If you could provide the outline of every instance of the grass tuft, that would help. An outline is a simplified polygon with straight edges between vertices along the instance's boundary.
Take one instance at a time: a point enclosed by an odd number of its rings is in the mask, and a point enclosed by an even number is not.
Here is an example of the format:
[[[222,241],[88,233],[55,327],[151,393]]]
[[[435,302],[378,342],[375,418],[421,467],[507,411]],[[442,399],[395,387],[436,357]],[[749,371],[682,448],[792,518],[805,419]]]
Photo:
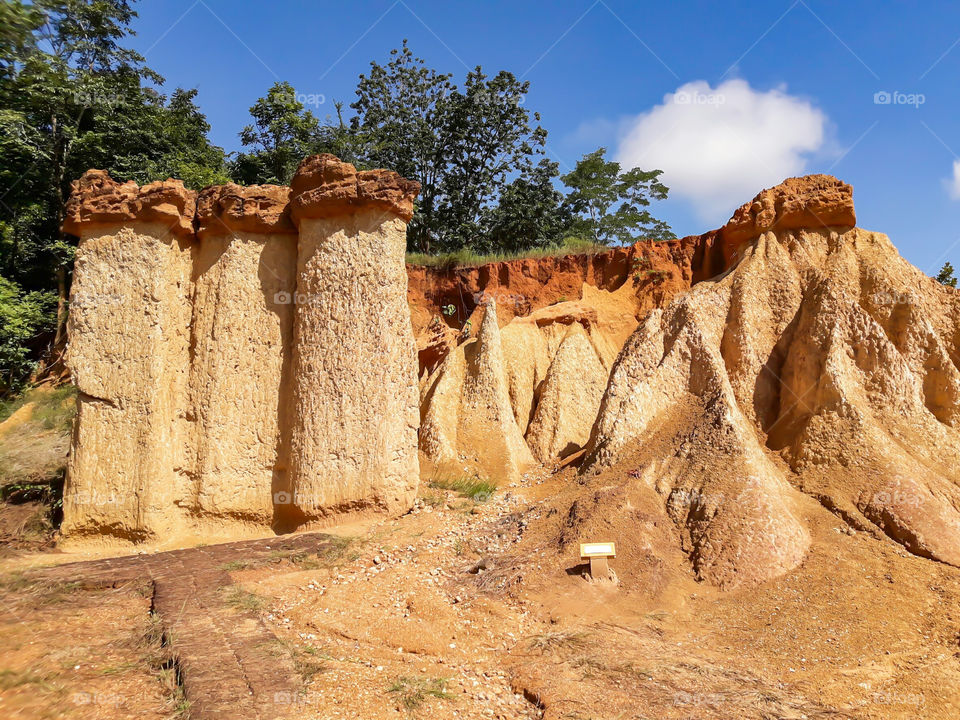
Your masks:
[[[585,646],[588,635],[582,632],[564,631],[557,631],[553,632],[547,632],[532,636],[528,641],[528,645],[531,650],[536,650],[542,652],[556,648],[564,647],[575,648],[581,648]]]
[[[475,477],[464,476],[457,478],[435,478],[429,481],[428,485],[433,488],[455,491],[462,496],[478,502],[486,502],[498,488],[495,482]]]
[[[448,680],[441,678],[423,678],[400,676],[388,689],[389,693],[396,695],[401,705],[411,711],[421,706],[428,697],[446,700],[453,699],[454,696],[447,691]]]
[[[228,606],[241,611],[253,613],[258,613],[265,607],[266,603],[265,598],[245,590],[237,586],[233,585],[228,587],[224,593],[224,601]]]

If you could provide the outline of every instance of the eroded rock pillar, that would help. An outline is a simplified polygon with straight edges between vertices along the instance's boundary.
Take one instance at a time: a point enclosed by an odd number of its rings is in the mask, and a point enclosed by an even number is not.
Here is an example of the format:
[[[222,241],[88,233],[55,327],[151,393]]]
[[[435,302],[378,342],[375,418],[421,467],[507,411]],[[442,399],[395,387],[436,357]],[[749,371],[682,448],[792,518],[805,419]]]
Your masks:
[[[79,405],[65,487],[63,532],[65,536],[103,535],[136,542],[177,533],[182,521],[178,503],[185,489],[183,404],[189,365],[191,265],[195,195],[178,181],[153,182],[141,188],[132,182],[118,184],[103,171],[88,171],[74,185],[63,230],[79,237],[70,303],[67,363],[79,392]]]
[[[285,485],[286,455],[285,399],[288,395],[296,260],[296,232],[289,215],[290,188],[272,185],[243,187],[232,184],[207,188],[198,197],[194,304],[192,329],[194,352],[190,383],[191,420],[195,423],[191,473],[193,482],[189,504],[205,525],[252,523],[261,530],[273,521],[273,496]]]
[[[392,172],[380,170],[362,172],[328,154],[305,159],[292,182],[291,214],[299,230],[296,293],[294,299],[294,327],[290,494],[289,521],[309,524],[331,514],[366,510],[401,511],[411,506],[418,481],[417,430],[419,423],[416,352],[406,299],[405,230],[419,186]]]

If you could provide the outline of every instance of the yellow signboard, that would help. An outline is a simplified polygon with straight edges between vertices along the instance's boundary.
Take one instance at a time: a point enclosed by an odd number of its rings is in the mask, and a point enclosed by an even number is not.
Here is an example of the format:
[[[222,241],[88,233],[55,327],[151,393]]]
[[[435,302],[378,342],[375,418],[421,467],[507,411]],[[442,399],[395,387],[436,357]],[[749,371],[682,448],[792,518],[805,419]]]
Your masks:
[[[580,552],[581,558],[602,557],[616,557],[614,542],[601,542],[599,543],[580,543]]]

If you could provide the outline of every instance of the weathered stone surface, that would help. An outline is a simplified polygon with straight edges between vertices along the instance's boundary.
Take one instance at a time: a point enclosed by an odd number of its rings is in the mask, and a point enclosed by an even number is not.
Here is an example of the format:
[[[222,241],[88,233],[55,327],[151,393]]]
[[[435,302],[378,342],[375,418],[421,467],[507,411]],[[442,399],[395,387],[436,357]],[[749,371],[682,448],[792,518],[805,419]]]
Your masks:
[[[64,536],[110,536],[127,541],[193,542],[292,529],[342,512],[371,509],[394,512],[409,508],[418,482],[416,353],[406,304],[405,225],[417,187],[388,172],[356,173],[352,167],[328,156],[306,160],[294,184],[310,196],[293,224],[289,187],[228,185],[208,188],[197,197],[175,180],[146,186],[116,183],[103,171],[88,171],[74,186],[64,230],[80,235],[70,318],[68,363],[82,395],[65,494]],[[330,177],[350,177],[345,194]]]
[[[178,470],[184,467],[186,441],[182,405],[189,367],[191,271],[190,240],[170,234],[165,223],[135,223],[135,229],[116,226],[101,236],[95,233],[108,229],[103,225],[82,226],[72,285],[67,362],[80,393],[77,423],[68,467],[62,531],[65,536],[106,534],[119,539],[136,541],[181,532],[181,517],[176,502],[182,496],[185,479]]]
[[[517,478],[535,462],[524,440],[511,403],[506,365],[497,320],[495,302],[491,299],[484,303],[484,314],[476,339],[462,345],[449,355],[431,380],[424,411],[420,448],[433,470],[441,475],[473,474],[496,482]]]
[[[775,187],[762,191],[750,202],[737,209],[732,217],[720,232],[723,243],[734,248],[744,242],[755,239],[764,232],[771,231],[779,232],[796,229],[825,229],[833,227],[849,228],[856,225],[852,187],[832,176],[820,174],[788,179]]]
[[[206,188],[199,195],[197,201],[197,234],[202,239],[211,236],[243,232],[265,234],[295,234],[296,230],[290,217],[289,204],[291,190],[287,187],[274,185],[244,186],[230,184]]]
[[[63,228],[64,232],[78,236],[95,233],[95,228],[109,229],[134,223],[153,223],[164,226],[164,231],[179,235],[193,235],[193,221],[196,210],[196,193],[185,188],[181,180],[170,180],[154,182],[140,187],[132,181],[121,184],[111,179],[105,170],[88,170],[80,179],[73,182],[71,195],[67,205]]]
[[[191,368],[189,407],[194,426],[190,470],[194,485],[187,503],[198,515],[271,525],[273,515],[273,494],[284,485],[286,438],[280,434],[285,425],[285,400],[289,396],[296,258],[296,239],[288,234],[239,232],[229,235],[204,236],[198,249],[192,325],[194,358]]]
[[[804,560],[810,536],[803,507],[813,497],[858,530],[883,532],[915,554],[960,566],[960,435],[956,430],[960,415],[960,319],[958,296],[903,260],[885,236],[842,226],[852,220],[852,208],[828,216],[839,226],[767,231],[741,249],[732,270],[714,281],[701,283],[660,311],[653,312],[629,340],[614,366],[589,446],[584,474],[622,471],[656,489],[680,530],[698,576],[723,587],[753,585],[789,571]],[[794,181],[766,196],[798,198]],[[848,197],[847,188],[826,182],[826,197]],[[824,187],[825,180],[815,177],[800,187]],[[827,200],[807,197],[821,210]],[[794,204],[786,217],[802,217]]]
[[[408,223],[413,213],[413,203],[420,189],[419,183],[405,179],[392,171],[382,170],[357,171],[353,165],[341,161],[331,154],[321,154],[308,157],[300,165],[291,183],[293,195],[292,208],[294,219],[334,217],[362,211],[380,210],[383,218],[395,216]]]
[[[607,382],[609,371],[602,362],[586,331],[579,323],[572,323],[551,362],[539,394],[535,415],[526,434],[526,440],[535,457],[543,464],[579,451],[588,441]]]
[[[336,513],[377,509],[395,513],[411,507],[419,477],[417,450],[418,408],[416,354],[406,301],[405,246],[405,222],[376,208],[339,217],[298,217],[300,232],[294,338],[290,492],[294,513],[304,522],[318,521]]]

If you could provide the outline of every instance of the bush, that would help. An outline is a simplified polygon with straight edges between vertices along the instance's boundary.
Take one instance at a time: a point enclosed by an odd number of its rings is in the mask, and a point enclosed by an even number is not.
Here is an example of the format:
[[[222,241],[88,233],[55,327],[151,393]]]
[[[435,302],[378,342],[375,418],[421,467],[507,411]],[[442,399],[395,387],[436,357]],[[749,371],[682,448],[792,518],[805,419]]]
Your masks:
[[[31,292],[26,293],[14,282],[0,276],[0,397],[9,396],[20,391],[36,366],[34,352],[29,343],[41,333],[52,328],[55,320],[53,313],[56,303],[56,297],[54,293]]]

